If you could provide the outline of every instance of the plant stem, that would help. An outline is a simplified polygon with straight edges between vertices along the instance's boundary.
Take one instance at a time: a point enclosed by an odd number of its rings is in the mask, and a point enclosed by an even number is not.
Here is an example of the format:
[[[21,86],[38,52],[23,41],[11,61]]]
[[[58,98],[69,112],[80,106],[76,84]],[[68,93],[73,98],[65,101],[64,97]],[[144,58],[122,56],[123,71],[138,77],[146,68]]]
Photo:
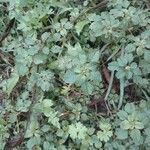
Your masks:
[[[118,107],[119,110],[121,107],[123,102],[124,90],[124,79],[120,79],[120,97]]]
[[[150,98],[144,89],[142,89],[142,91],[144,95],[147,100],[150,100]]]
[[[110,93],[112,87],[114,76],[114,70],[111,74],[111,75],[108,88],[104,99],[106,106],[110,114],[111,114],[111,112],[108,105],[107,104],[108,97]]]
[[[85,14],[89,12],[90,11],[95,10],[99,8],[101,9],[107,6],[108,0],[105,0],[101,2],[92,7],[88,8],[90,9],[85,10],[78,15],[73,21],[74,24],[80,17],[81,17]]]
[[[107,100],[111,90],[114,77],[114,71],[112,71],[110,79],[108,88],[104,99],[105,99],[106,102]]]

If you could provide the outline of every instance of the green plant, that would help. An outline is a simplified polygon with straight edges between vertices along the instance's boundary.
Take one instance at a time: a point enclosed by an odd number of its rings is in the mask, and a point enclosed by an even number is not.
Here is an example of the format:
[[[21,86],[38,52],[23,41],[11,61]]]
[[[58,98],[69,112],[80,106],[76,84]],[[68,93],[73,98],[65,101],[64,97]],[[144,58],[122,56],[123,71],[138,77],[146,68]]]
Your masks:
[[[150,149],[150,115],[150,81],[149,77],[150,57],[150,21],[149,2],[145,0],[105,0],[101,1],[95,0],[34,0],[0,0],[0,7],[0,73],[0,149],[54,150],[74,150],[78,149],[87,150],[100,150],[104,149],[109,150],[117,149],[127,150]]]

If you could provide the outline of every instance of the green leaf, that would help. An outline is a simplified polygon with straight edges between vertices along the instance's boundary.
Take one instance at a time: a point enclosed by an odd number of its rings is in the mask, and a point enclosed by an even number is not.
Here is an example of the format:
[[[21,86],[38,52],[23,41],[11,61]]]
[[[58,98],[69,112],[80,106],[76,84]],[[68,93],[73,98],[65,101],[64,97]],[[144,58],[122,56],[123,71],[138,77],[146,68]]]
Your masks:
[[[44,99],[42,102],[44,107],[51,107],[53,105],[52,100],[48,99]]]
[[[149,147],[150,145],[150,136],[146,136],[145,142]]]
[[[150,127],[146,128],[144,131],[146,132],[144,134],[148,136],[150,136],[149,134],[150,132]]]
[[[44,43],[50,36],[51,35],[47,32],[46,32],[42,34],[41,38]]]
[[[111,125],[109,123],[105,122],[101,122],[100,125],[100,129],[103,130],[110,130],[111,129]]]
[[[128,131],[126,130],[124,130],[120,128],[116,130],[116,135],[118,139],[123,140],[128,138]]]
[[[17,63],[16,66],[17,71],[20,76],[23,76],[27,74],[29,70],[29,69],[25,64]]]
[[[144,124],[141,122],[137,122],[139,121],[135,122],[135,128],[138,129],[144,129]]]
[[[131,129],[130,128],[130,124],[128,120],[125,120],[121,122],[120,127],[125,130]]]
[[[59,117],[58,119],[57,115],[57,111],[56,113],[53,109],[52,111],[49,107],[49,111],[45,113],[44,111],[45,116],[49,117],[48,118],[48,122],[54,126],[55,127],[59,129],[60,129]]]
[[[134,52],[136,50],[136,46],[135,45],[130,43],[131,44],[128,44],[125,48],[126,52],[131,53],[129,52]]]
[[[142,56],[144,52],[144,51],[145,50],[140,47],[139,46],[136,50],[138,56]]]
[[[145,61],[149,62],[150,64],[150,51],[146,50],[144,52],[144,57]]]
[[[111,125],[109,123],[105,122],[101,122],[100,125],[100,129],[103,131],[98,131],[97,134],[97,136],[100,140],[101,141],[107,142],[113,134],[112,130],[111,129]]]
[[[89,136],[90,135],[94,134],[95,129],[93,128],[89,128],[87,132],[88,132]]]
[[[58,129],[56,133],[58,137],[63,137],[64,133],[65,132],[61,129]]]
[[[50,130],[50,126],[48,124],[44,124],[46,125],[42,126],[41,130],[46,133],[47,132]]]
[[[128,115],[126,111],[120,110],[117,114],[120,119],[123,120],[127,119]]]
[[[92,94],[92,93],[94,89],[93,85],[91,83],[87,82],[86,82],[81,85],[81,89],[86,93],[88,94]]]
[[[78,22],[75,26],[76,31],[79,36],[81,32],[86,24],[88,24],[88,21],[87,20],[83,20],[83,21]]]
[[[35,55],[33,59],[34,59],[34,63],[38,65],[38,64],[42,64],[46,62],[47,57],[48,56],[42,53],[39,53]]]
[[[125,108],[125,111],[130,114],[134,112],[135,110],[135,105],[132,103],[127,103],[124,108]]]
[[[18,72],[17,74],[15,70],[11,75],[11,77],[7,80],[6,91],[6,92],[8,95],[8,97],[13,90],[19,80],[19,77]]]
[[[53,80],[53,75],[54,75],[51,71],[47,70],[43,70],[45,71],[41,71],[40,73],[36,73],[35,75],[36,81],[36,85],[42,89],[43,91],[47,91],[51,89],[52,90],[53,89],[53,85],[52,80],[53,82],[52,78]]]
[[[26,145],[28,149],[32,149],[35,145],[39,145],[41,141],[41,138],[39,137],[34,137],[30,138],[27,142],[27,145]]]
[[[29,125],[25,133],[25,137],[28,138],[32,137],[37,134],[36,133],[36,132],[39,127],[38,121],[37,120],[37,116],[33,114],[31,115],[33,116],[31,116]]]
[[[101,140],[100,141],[108,142],[110,138],[113,134],[112,131],[98,131],[97,133],[97,137]]]
[[[88,129],[82,124],[79,122],[74,124],[69,125],[69,131],[68,131],[70,135],[70,136],[72,139],[76,139],[76,138],[81,140],[85,139],[85,138],[87,134]]]
[[[49,150],[50,147],[50,143],[48,141],[44,141],[43,145],[43,149],[45,150]]]
[[[84,51],[83,51],[81,46],[80,43],[76,43],[74,47],[69,44],[67,45],[68,51],[67,52],[70,56],[77,57],[77,56],[80,56],[81,54],[84,54]],[[79,54],[80,54],[80,55]]]
[[[102,147],[102,143],[98,138],[96,135],[94,135],[90,138],[92,138],[91,141],[91,143],[93,143],[95,147],[99,149],[100,148]]]
[[[26,99],[18,99],[16,105],[16,110],[22,112],[27,112],[28,111],[30,106],[32,102],[30,100]]]
[[[14,123],[16,122],[17,118],[17,113],[13,113],[9,115],[9,122]]]
[[[119,66],[118,62],[114,61],[114,62],[109,63],[108,69],[112,71],[118,70]]]
[[[99,60],[100,56],[100,51],[95,51],[89,54],[89,58],[91,62],[96,62],[96,64]]]
[[[68,83],[72,84],[76,82],[77,78],[77,76],[73,71],[69,70],[65,73],[63,80],[67,83]]]
[[[54,45],[51,49],[52,52],[55,53],[59,53],[63,50],[62,49],[60,46]]]
[[[133,129],[132,131],[131,129],[130,135],[132,139],[134,142],[135,143],[138,145],[140,144],[142,139],[141,134],[141,132],[137,129]]]

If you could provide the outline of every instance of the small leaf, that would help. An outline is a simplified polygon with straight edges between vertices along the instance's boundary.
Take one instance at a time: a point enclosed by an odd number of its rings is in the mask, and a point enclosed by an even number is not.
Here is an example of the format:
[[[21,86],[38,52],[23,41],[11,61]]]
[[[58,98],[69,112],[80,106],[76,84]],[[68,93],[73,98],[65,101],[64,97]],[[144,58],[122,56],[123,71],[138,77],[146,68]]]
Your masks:
[[[127,103],[125,106],[125,110],[127,113],[131,113],[135,111],[135,105],[132,103]]]
[[[141,122],[137,122],[139,121],[135,122],[135,128],[138,129],[143,129],[144,128],[144,124]]]
[[[66,83],[70,83],[71,84],[75,83],[76,79],[77,79],[77,75],[72,71],[68,70],[65,74],[63,79]]]
[[[62,50],[63,49],[59,46],[55,45],[50,49],[53,53],[60,53]]]
[[[141,136],[141,132],[139,130],[135,129],[133,129],[132,131],[131,129],[130,135],[131,137],[135,144],[136,142],[137,146],[139,142],[140,143],[142,137]]]
[[[112,71],[118,70],[119,66],[117,62],[115,61],[110,63],[109,64],[108,69]]]
[[[89,54],[91,55],[88,57],[90,57],[90,61],[93,62],[98,62],[98,61],[100,57],[100,52],[99,51],[95,51]]]
[[[122,140],[128,138],[128,131],[126,130],[124,130],[120,128],[118,130],[117,128],[116,134],[118,139]]]
[[[81,139],[79,140],[85,139],[85,138],[87,134],[88,129],[82,124],[79,122],[78,123],[69,125],[69,131],[68,131],[70,135],[70,137],[73,139],[77,139],[75,138]]]
[[[75,26],[76,31],[79,36],[81,32],[86,24],[88,24],[88,21],[87,20],[83,20],[83,21],[78,22]]]
[[[120,119],[123,120],[127,119],[128,115],[127,112],[126,112],[122,110],[117,113],[117,114]]]
[[[130,53],[128,52],[134,52],[136,48],[135,45],[130,43],[131,44],[128,44],[125,48],[126,52]]]
[[[15,71],[13,74],[12,72],[11,78],[7,80],[6,90],[7,88],[6,92],[8,95],[8,97],[16,85],[19,80],[19,76]]]
[[[81,85],[81,89],[86,93],[88,94],[92,94],[94,88],[92,84],[90,82],[86,82]]]
[[[41,64],[45,62],[47,58],[47,55],[46,55],[42,53],[39,53],[35,55],[34,58],[34,63],[38,65],[39,64]]]
[[[29,70],[29,69],[26,65],[21,63],[17,63],[16,65],[16,69],[17,69],[19,75],[22,76],[26,75]]]
[[[60,128],[59,118],[57,116],[57,112],[54,112],[52,109],[49,113],[48,115],[47,113],[47,118],[49,115],[48,122],[50,123],[54,126],[58,128],[59,130]]]
[[[34,137],[36,136],[32,137],[27,141],[27,148],[31,150],[35,145],[39,145],[41,140],[41,138],[39,137]]]
[[[144,52],[144,57],[145,61],[149,62],[150,64],[150,51],[146,50]]]
[[[53,104],[51,100],[49,99],[44,99],[43,102],[42,102],[44,107],[51,107]]]
[[[136,50],[138,56],[139,56],[143,55],[144,51],[145,50],[140,47],[139,46]]]
[[[122,129],[128,130],[129,128],[130,130],[130,124],[128,120],[123,120],[125,121],[122,121],[120,125]]]
[[[47,32],[46,32],[42,34],[41,38],[44,43],[50,36],[51,35]]]
[[[48,141],[44,141],[43,145],[43,149],[45,150],[49,150],[50,146],[51,146],[49,142]]]
[[[112,131],[107,131],[103,130],[105,131],[99,131],[97,132],[97,136],[100,140],[101,141],[108,142],[110,138],[113,134]]]

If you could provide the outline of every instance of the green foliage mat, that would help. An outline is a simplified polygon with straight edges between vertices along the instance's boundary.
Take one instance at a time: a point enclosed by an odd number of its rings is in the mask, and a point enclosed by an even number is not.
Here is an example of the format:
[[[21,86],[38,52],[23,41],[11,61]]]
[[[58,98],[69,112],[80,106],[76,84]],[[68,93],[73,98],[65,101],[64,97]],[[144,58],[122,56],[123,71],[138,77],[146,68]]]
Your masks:
[[[87,150],[150,150],[150,145],[150,60],[150,2],[147,0],[42,0],[0,0],[0,104],[0,150]]]

